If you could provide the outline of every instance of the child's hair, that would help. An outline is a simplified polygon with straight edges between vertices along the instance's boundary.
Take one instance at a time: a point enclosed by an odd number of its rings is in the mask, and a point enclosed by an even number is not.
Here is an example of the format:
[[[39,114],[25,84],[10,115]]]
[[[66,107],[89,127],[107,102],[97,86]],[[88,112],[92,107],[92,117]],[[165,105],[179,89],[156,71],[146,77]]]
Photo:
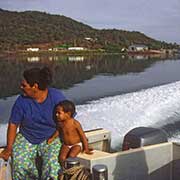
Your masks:
[[[56,105],[56,109],[59,105],[60,106],[62,107],[64,112],[70,112],[71,113],[71,117],[73,117],[75,113],[75,106],[73,102],[68,100],[65,100],[60,102]]]

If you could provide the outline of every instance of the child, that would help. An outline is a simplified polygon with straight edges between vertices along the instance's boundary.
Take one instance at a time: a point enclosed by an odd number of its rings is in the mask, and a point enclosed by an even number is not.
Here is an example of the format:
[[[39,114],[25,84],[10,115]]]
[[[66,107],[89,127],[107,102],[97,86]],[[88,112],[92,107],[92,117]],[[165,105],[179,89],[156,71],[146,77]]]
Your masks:
[[[63,162],[69,157],[75,157],[83,150],[87,154],[92,154],[92,149],[89,149],[88,144],[88,142],[84,132],[83,131],[81,125],[78,121],[73,118],[73,116],[75,112],[75,106],[72,102],[68,100],[64,100],[57,105],[55,109],[55,117],[57,124],[57,131],[49,138],[48,143],[48,144],[52,142],[59,134],[63,142],[60,152],[60,162],[62,166],[63,164]]]

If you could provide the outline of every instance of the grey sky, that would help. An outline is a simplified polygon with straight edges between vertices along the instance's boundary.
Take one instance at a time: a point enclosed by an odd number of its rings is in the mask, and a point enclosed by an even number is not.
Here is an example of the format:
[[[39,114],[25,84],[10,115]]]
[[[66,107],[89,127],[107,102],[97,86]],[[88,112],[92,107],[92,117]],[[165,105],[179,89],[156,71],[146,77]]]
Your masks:
[[[171,42],[176,42],[180,45],[180,0],[115,0],[74,0],[76,1],[70,0],[0,0],[0,8],[10,10],[22,11],[29,10],[36,10],[50,13],[55,14],[63,15],[67,16],[96,28],[102,29],[103,28],[113,28],[133,31],[139,31],[153,38],[164,41]]]

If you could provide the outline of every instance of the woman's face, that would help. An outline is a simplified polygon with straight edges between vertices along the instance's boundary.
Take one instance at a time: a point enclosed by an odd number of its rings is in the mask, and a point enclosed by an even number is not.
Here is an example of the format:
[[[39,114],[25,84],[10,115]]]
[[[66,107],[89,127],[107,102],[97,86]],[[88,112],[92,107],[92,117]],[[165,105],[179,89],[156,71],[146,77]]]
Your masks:
[[[33,97],[34,93],[34,86],[31,87],[30,84],[28,84],[26,80],[22,80],[21,83],[20,87],[23,92],[23,94],[24,96]]]

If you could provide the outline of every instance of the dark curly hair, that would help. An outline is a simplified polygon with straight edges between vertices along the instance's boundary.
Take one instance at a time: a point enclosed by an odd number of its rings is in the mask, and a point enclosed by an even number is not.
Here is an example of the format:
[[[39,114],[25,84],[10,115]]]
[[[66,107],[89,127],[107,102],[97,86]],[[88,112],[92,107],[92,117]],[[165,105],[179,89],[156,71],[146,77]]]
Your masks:
[[[65,100],[60,102],[56,105],[55,109],[56,108],[60,106],[62,107],[64,112],[70,112],[71,113],[71,117],[73,117],[75,113],[76,109],[75,110],[75,106],[73,102],[68,100]]]

